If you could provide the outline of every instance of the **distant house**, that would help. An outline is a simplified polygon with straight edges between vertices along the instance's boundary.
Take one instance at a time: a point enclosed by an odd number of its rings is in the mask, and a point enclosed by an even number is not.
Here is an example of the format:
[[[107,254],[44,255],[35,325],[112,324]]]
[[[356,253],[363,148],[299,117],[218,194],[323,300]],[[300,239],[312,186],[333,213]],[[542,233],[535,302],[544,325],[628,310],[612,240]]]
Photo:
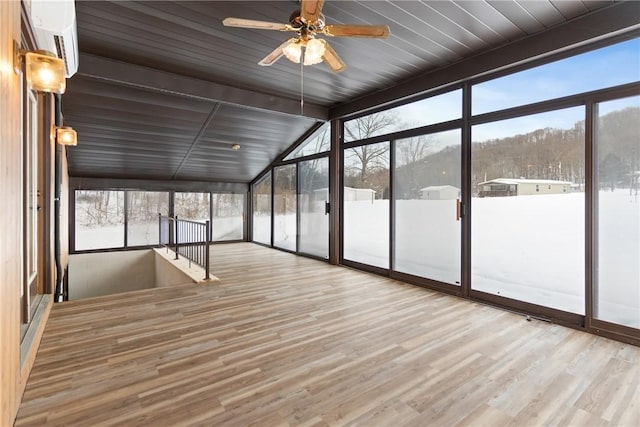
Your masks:
[[[376,191],[372,189],[344,187],[344,202],[353,201],[374,201]]]
[[[421,189],[421,199],[426,200],[450,200],[459,198],[461,193],[459,188],[449,185],[444,185],[440,186],[429,186]]]
[[[344,202],[353,201],[369,201],[373,202],[375,199],[375,195],[376,191],[372,189],[360,188],[344,187]],[[314,190],[314,201],[323,201],[328,200],[328,188],[322,188]]]
[[[572,184],[573,183],[566,181],[531,179],[514,179],[501,178],[478,183],[478,197],[497,197],[527,195],[554,194],[570,193]]]

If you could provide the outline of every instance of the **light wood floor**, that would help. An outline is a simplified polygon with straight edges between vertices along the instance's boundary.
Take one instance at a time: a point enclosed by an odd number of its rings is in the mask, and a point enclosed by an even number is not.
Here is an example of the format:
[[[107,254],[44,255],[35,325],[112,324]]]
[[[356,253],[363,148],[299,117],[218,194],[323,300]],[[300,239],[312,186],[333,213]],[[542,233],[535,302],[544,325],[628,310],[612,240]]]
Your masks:
[[[246,243],[214,246],[215,273],[223,282],[212,286],[194,285],[140,291],[54,305],[15,425],[64,425],[93,426],[109,425],[304,426],[347,425],[380,426],[527,425],[640,426],[640,348],[539,321],[527,322],[522,316],[382,278]]]

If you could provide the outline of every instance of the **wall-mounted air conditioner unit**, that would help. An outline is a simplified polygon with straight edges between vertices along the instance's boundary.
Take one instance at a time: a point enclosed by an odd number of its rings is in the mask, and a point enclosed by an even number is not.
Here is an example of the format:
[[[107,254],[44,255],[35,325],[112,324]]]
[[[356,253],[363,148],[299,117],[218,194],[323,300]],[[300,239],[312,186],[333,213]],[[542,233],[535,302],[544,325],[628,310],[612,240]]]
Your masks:
[[[36,38],[38,49],[46,50],[55,54],[65,62],[66,76],[70,77],[75,74],[78,68],[78,49],[75,6],[74,0],[31,0],[31,12],[30,16]]]

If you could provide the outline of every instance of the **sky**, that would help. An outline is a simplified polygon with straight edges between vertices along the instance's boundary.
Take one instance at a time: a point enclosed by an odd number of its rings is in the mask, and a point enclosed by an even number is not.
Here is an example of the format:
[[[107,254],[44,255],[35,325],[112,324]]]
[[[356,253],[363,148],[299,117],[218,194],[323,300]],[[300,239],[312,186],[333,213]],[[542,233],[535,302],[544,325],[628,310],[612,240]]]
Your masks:
[[[600,89],[640,80],[640,38],[631,40],[554,62],[474,85],[472,89],[472,114],[480,114]],[[584,120],[585,111],[583,107],[576,107],[527,117],[473,127],[472,136],[473,141],[481,141],[493,138],[500,138],[528,132],[545,127],[572,128],[576,121]],[[462,113],[462,90],[458,90],[395,108],[403,121],[422,126],[460,118]],[[628,106],[640,106],[640,97],[635,97],[603,104],[599,113],[604,114]]]

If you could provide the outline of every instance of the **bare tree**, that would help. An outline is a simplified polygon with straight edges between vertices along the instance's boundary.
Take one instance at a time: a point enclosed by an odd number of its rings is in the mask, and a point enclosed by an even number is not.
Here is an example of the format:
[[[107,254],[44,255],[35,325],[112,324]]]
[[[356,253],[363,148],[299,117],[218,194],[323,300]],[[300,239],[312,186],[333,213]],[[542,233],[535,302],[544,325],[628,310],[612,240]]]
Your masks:
[[[353,148],[345,152],[345,166],[348,177],[347,185],[363,188],[381,187],[371,182],[371,177],[389,168],[389,143],[369,144]],[[365,116],[345,123],[345,134],[347,141],[361,140],[391,132],[403,126],[397,114],[392,111],[384,111]],[[383,194],[385,188],[374,188],[379,194]]]
[[[344,126],[344,130],[347,141],[355,141],[389,133],[399,128],[398,124],[400,120],[396,112],[390,111],[385,111],[365,116],[346,122]]]

